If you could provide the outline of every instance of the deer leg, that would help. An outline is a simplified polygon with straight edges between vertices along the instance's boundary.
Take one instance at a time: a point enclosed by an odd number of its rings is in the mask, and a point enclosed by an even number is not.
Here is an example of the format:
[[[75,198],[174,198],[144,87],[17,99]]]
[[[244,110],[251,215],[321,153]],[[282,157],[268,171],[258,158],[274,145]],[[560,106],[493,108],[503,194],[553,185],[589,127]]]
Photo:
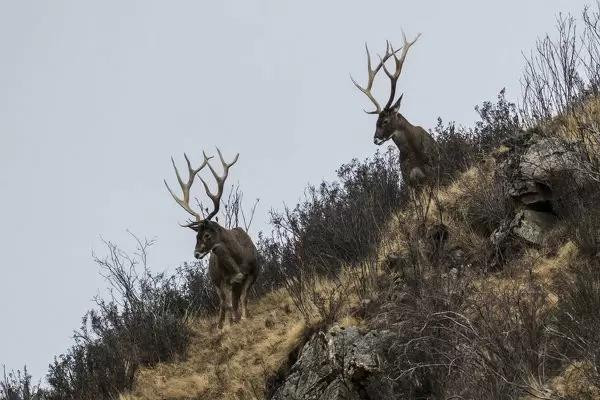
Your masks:
[[[223,328],[226,310],[226,301],[227,301],[225,292],[223,286],[224,285],[222,285],[217,288],[219,299],[219,311],[218,328],[221,329]]]
[[[248,291],[253,281],[251,276],[250,278],[245,281],[242,286],[240,297],[241,306],[242,310],[242,318],[244,319],[248,319],[247,300]]]
[[[220,306],[219,325],[219,329],[223,328],[225,319],[227,314],[229,315],[230,323],[232,319],[231,311],[232,313],[232,305],[231,286],[226,282],[222,282],[219,288]]]
[[[224,283],[226,298],[226,307],[227,313],[228,311],[230,326],[234,321],[233,298],[232,287],[232,285],[228,283]]]
[[[240,301],[241,285],[239,284],[234,284],[236,285],[232,285],[232,304],[233,318],[234,322],[238,322],[240,319],[239,307]]]
[[[242,272],[240,267],[237,263],[233,262],[231,263],[230,263],[233,275],[230,280],[230,283],[233,284],[237,283],[240,284],[242,283],[245,277],[244,273]]]

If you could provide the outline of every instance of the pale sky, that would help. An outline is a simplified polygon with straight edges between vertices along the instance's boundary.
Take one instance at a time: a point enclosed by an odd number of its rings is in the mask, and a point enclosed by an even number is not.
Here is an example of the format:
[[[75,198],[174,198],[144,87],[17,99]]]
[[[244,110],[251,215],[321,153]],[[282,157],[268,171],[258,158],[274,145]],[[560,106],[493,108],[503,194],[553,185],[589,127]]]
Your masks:
[[[177,225],[189,216],[171,199],[163,184],[164,177],[178,190],[170,160],[173,155],[182,169],[184,150],[194,162],[201,162],[202,150],[215,154],[214,146],[219,146],[228,160],[240,151],[239,162],[231,169],[229,183],[239,182],[248,204],[260,197],[252,234],[268,229],[268,209],[298,202],[306,185],[335,177],[335,169],[355,157],[371,157],[377,148],[372,141],[376,117],[362,113],[372,104],[350,83],[349,72],[361,83],[366,83],[365,40],[373,53],[384,51],[386,38],[400,45],[402,27],[410,39],[422,31],[421,39],[411,48],[397,90],[405,93],[401,111],[410,122],[428,129],[435,126],[437,117],[469,125],[478,117],[472,107],[486,100],[494,100],[503,86],[509,99],[518,100],[524,51],[532,49],[538,36],[554,31],[555,17],[561,11],[579,15],[586,2],[577,0],[336,1],[227,0],[215,1],[63,1],[0,0],[0,218],[1,267],[0,280],[0,363],[14,370],[26,364],[36,380],[44,376],[53,357],[67,351],[84,312],[93,306],[92,297],[107,287],[91,257],[92,250],[106,254],[99,235],[130,250],[133,244],[125,230],[158,240],[149,253],[153,271],[173,270],[184,261],[193,259],[194,233]],[[382,76],[376,96],[385,104],[389,84]],[[196,184],[196,195],[203,196],[201,186]]]

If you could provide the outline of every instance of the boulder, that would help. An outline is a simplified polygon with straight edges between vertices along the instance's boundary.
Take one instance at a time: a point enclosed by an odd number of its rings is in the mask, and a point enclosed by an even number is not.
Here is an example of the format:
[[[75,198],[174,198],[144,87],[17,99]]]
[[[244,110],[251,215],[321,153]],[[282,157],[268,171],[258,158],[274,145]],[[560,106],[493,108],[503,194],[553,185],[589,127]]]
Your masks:
[[[546,234],[554,225],[558,217],[550,213],[526,209],[523,210],[519,211],[511,223],[512,231],[514,234],[530,243],[539,245],[543,244]]]
[[[581,173],[583,164],[580,154],[577,150],[577,142],[560,137],[556,132],[553,136],[544,136],[530,132],[522,132],[507,140],[504,144],[508,150],[497,156],[499,171],[505,182],[506,192],[515,201],[516,215],[512,220],[508,220],[494,232],[490,238],[491,242],[497,245],[505,239],[509,234],[513,234],[532,244],[542,244],[547,233],[554,225],[557,219],[554,213],[554,205],[557,195],[552,190],[552,186],[556,179],[570,179],[574,190],[585,183],[585,176]]]
[[[327,332],[320,332],[314,335],[304,346],[298,358],[284,382],[275,392],[271,400],[358,400],[362,398],[361,393],[362,384],[372,374],[380,370],[377,353],[380,334],[376,331],[372,331],[362,336],[356,327],[343,327],[335,326]]]
[[[569,177],[572,181],[574,186],[582,185],[585,181],[582,171],[582,163],[576,142],[561,138],[547,137],[534,134],[521,134],[518,140],[507,141],[506,145],[511,149],[501,155],[503,159],[499,164],[507,186],[507,193],[517,202],[517,208],[543,209],[550,211],[554,197],[551,188],[552,182],[558,177]]]

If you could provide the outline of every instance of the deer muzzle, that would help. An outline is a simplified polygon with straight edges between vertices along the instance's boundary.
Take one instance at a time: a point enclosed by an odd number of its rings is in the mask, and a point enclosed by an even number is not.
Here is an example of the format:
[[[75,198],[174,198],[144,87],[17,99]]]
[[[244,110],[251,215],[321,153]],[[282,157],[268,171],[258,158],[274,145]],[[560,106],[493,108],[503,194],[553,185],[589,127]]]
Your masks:
[[[375,145],[381,145],[386,142],[389,138],[389,137],[384,139],[376,137],[374,137],[373,141]]]
[[[389,139],[390,139],[391,135],[387,135],[382,129],[378,128],[377,129],[374,135],[373,140],[374,144],[379,146],[380,145],[384,143]]]
[[[197,259],[201,259],[207,255],[210,251],[202,252],[196,250],[194,253],[194,257]]]

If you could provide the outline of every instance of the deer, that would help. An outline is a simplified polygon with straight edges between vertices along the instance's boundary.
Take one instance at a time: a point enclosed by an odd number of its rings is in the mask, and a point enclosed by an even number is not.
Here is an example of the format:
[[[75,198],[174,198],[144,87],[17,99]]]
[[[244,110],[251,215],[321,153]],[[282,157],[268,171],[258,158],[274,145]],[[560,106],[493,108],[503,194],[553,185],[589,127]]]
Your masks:
[[[223,329],[225,318],[228,313],[230,325],[248,317],[247,301],[248,291],[257,279],[260,269],[258,251],[248,233],[240,227],[229,229],[212,220],[219,211],[224,185],[229,173],[229,169],[236,163],[239,157],[239,152],[231,162],[227,163],[224,159],[221,152],[217,147],[218,154],[223,168],[223,175],[219,176],[210,163],[213,156],[209,157],[203,152],[204,159],[198,168],[193,168],[187,154],[183,153],[188,167],[188,179],[184,183],[172,156],[171,159],[177,179],[184,196],[180,198],[171,190],[165,178],[164,182],[169,192],[175,201],[195,219],[179,226],[190,228],[196,232],[196,243],[193,254],[196,259],[200,260],[210,253],[208,268],[208,275],[218,294],[219,300],[219,309],[218,328]],[[190,207],[190,190],[196,177],[200,179],[207,195],[213,203],[213,209],[204,218]],[[217,192],[212,194],[207,183],[197,174],[207,165],[217,183]],[[241,303],[241,319],[238,308]]]
[[[434,175],[435,161],[437,157],[436,142],[430,133],[420,126],[412,125],[400,112],[400,108],[403,97],[403,92],[394,103],[398,79],[400,75],[409,49],[420,38],[420,32],[413,41],[408,42],[402,29],[403,43],[402,48],[395,50],[388,40],[386,43],[386,54],[380,60],[376,67],[372,68],[371,55],[367,44],[365,43],[367,58],[368,82],[365,87],[360,86],[350,74],[352,82],[375,106],[375,110],[371,111],[363,110],[365,113],[378,115],[373,141],[375,145],[380,146],[391,138],[400,152],[400,163],[402,179],[407,186],[416,188],[424,184],[431,184]],[[382,68],[390,81],[391,86],[388,100],[383,109],[371,92],[376,75]],[[384,64],[393,56],[395,63],[395,70],[392,74]],[[397,53],[402,50],[399,58]]]

